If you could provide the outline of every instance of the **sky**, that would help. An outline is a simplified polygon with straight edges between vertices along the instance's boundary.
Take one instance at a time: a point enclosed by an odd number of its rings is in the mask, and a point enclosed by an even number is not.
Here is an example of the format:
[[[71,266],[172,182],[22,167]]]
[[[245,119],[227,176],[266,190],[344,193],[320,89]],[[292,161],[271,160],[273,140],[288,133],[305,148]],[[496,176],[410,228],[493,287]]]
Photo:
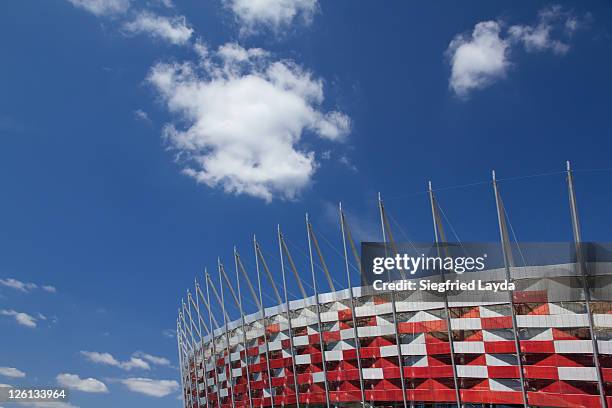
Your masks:
[[[499,239],[490,172],[495,169],[510,222],[519,241],[564,241],[572,239],[564,168],[567,160],[572,163],[584,240],[610,241],[612,150],[609,97],[612,92],[612,5],[608,2],[446,2],[279,0],[56,0],[3,2],[0,8],[0,307],[0,384],[67,387],[73,391],[65,408],[147,407],[180,407],[175,329],[179,301],[207,267],[216,283],[218,257],[233,275],[232,249],[234,244],[254,278],[253,234],[257,236],[275,278],[280,282],[276,228],[280,224],[304,280],[309,276],[304,216],[308,213],[338,287],[346,286],[336,205],[341,201],[354,235],[360,241],[381,240],[376,195],[380,192],[397,240],[430,241],[434,238],[426,183],[431,180],[450,232],[461,241],[494,241]],[[321,290],[327,290],[321,271],[316,271]]]

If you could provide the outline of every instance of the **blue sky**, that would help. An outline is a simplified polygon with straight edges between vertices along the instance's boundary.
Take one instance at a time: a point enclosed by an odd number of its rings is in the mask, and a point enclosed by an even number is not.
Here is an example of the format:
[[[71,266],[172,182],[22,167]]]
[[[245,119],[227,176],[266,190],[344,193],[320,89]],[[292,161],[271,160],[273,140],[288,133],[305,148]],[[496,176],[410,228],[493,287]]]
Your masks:
[[[180,298],[205,266],[214,271],[218,255],[233,273],[232,247],[235,243],[253,273],[252,234],[256,233],[279,279],[275,227],[281,223],[302,273],[308,274],[304,215],[309,212],[337,281],[343,282],[342,262],[334,250],[341,246],[335,206],[342,201],[358,239],[379,239],[375,195],[381,191],[398,239],[432,240],[432,229],[425,184],[431,179],[446,215],[463,241],[497,240],[494,200],[489,182],[491,170],[496,168],[509,217],[520,241],[561,241],[571,239],[564,175],[565,160],[573,161],[584,239],[609,241],[612,164],[609,96],[612,92],[612,7],[609,2],[445,2],[425,3],[364,1],[266,0],[261,8],[245,0],[167,1],[92,0],[4,1],[0,14],[0,186],[0,383],[19,385],[70,385],[74,390],[70,404],[75,407],[178,406],[176,342],[172,334]]]

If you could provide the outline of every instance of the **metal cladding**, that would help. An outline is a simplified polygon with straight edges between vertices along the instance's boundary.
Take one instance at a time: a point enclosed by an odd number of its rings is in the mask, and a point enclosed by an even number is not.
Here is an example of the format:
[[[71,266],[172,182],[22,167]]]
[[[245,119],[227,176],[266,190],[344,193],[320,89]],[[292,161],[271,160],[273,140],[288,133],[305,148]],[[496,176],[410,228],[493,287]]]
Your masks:
[[[239,283],[237,296],[225,274],[231,295],[224,300],[238,306],[241,316],[230,320],[225,305],[219,305],[222,315],[214,315],[208,285],[218,301],[223,296],[222,281],[220,297],[207,274],[205,294],[196,282],[193,298],[190,293],[178,314],[177,333],[184,406],[191,408],[242,408],[286,406],[337,406],[360,405],[409,407],[612,407],[612,302],[602,295],[602,286],[592,287],[579,262],[567,264],[532,267],[518,267],[508,260],[505,268],[483,271],[486,279],[510,278],[518,288],[500,302],[419,302],[405,292],[380,293],[371,287],[352,287],[348,270],[347,245],[344,214],[340,211],[346,271],[336,271],[335,276],[348,275],[347,289],[321,294],[316,288],[313,296],[290,301],[287,296],[285,269],[291,269],[302,292],[304,288],[299,280],[314,274],[312,245],[310,253],[311,269],[297,272],[279,229],[278,236],[283,279],[283,291],[273,288],[280,305],[266,308],[262,305],[260,267],[269,277],[269,270],[258,243],[254,242],[258,288],[253,288],[238,253],[234,250],[236,278],[241,273],[252,295],[257,313],[244,315]],[[576,244],[581,241],[571,177],[568,167],[571,217]],[[506,245],[507,234],[501,197],[495,186],[501,241]],[[612,267],[598,272],[605,290],[612,288]],[[431,195],[436,240],[444,240],[444,234],[437,222],[436,203]],[[318,256],[321,252],[307,220],[307,234]],[[381,201],[381,222],[385,239],[390,237]],[[219,263],[220,273],[226,273]]]

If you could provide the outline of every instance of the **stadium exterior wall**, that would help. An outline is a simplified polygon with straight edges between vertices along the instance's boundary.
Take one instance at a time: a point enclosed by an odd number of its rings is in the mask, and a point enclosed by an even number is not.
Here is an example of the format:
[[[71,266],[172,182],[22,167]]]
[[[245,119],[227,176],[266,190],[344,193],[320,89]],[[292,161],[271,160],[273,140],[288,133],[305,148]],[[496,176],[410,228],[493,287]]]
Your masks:
[[[349,289],[324,294],[290,302],[293,337],[289,339],[289,326],[285,304],[265,309],[265,323],[259,313],[245,317],[246,351],[242,319],[228,323],[228,334],[222,326],[214,332],[215,358],[210,335],[192,341],[193,350],[187,347],[181,367],[183,377],[186,406],[203,407],[238,407],[317,405],[339,405],[362,404],[362,386],[366,404],[376,406],[404,406],[404,395],[407,406],[457,406],[456,383],[459,389],[460,405],[466,406],[601,407],[589,318],[584,299],[575,264],[540,267],[518,268],[512,271],[518,289],[512,295],[518,330],[512,330],[512,310],[509,303],[474,302],[444,303],[412,301],[409,293],[395,293],[395,320],[390,293],[377,293],[370,287],[353,287],[354,304],[351,308]],[[605,382],[605,403],[612,404],[612,301],[597,301],[597,293],[609,291],[612,276],[600,271],[611,270],[612,265],[599,265],[598,290],[592,290],[590,306],[597,342],[601,375]],[[504,270],[482,271],[482,280],[499,280]],[[355,341],[353,322],[357,323],[359,350]],[[230,343],[231,373],[227,357],[227,339]],[[519,338],[520,349],[517,355],[515,336]],[[522,364],[523,387],[518,373]],[[317,316],[317,304],[319,308],[321,327]],[[405,380],[402,387],[400,369]],[[356,363],[359,354],[361,367]]]

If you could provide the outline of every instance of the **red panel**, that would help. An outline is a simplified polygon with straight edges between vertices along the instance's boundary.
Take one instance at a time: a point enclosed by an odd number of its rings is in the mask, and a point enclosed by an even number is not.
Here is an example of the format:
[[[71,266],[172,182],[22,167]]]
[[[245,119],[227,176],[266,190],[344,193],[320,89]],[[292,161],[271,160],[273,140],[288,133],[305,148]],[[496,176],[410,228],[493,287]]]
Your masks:
[[[519,372],[519,366],[487,366],[489,378],[510,378],[515,379],[520,377]]]
[[[493,329],[512,328],[512,316],[504,316],[502,317],[495,317],[481,318],[481,325],[482,329]]]
[[[554,342],[552,341],[541,341],[525,340],[521,340],[520,345],[522,352],[527,353],[555,353]]]
[[[554,394],[538,392],[528,392],[528,399],[529,405],[547,406],[551,407],[568,408],[582,408],[586,407],[590,408],[601,407],[598,395],[582,395],[560,394]]]
[[[511,340],[509,341],[504,341],[484,342],[485,349],[486,354],[497,354],[516,353],[515,342]]]

